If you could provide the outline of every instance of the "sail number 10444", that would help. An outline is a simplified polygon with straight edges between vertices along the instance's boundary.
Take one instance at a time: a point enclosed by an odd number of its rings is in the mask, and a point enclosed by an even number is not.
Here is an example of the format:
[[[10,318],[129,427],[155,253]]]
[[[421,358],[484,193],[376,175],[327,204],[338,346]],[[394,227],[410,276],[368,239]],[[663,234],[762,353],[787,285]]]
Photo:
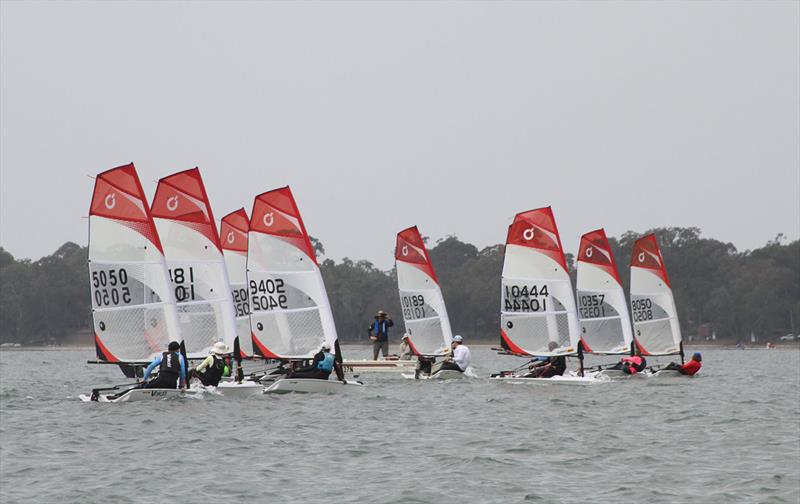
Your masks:
[[[547,311],[547,300],[549,294],[547,285],[538,286],[536,285],[529,286],[525,285],[521,286],[517,285],[505,285],[503,291],[503,297],[504,311],[509,312],[532,312]]]

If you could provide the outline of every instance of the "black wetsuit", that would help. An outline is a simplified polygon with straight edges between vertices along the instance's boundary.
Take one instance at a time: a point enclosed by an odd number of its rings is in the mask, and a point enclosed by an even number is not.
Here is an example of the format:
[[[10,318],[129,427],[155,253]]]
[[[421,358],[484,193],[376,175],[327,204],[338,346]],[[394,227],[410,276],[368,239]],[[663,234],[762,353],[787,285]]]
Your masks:
[[[202,373],[195,370],[192,371],[192,375],[198,378],[204,386],[217,386],[224,374],[226,364],[223,358],[213,355],[214,361],[212,365],[206,368]]]

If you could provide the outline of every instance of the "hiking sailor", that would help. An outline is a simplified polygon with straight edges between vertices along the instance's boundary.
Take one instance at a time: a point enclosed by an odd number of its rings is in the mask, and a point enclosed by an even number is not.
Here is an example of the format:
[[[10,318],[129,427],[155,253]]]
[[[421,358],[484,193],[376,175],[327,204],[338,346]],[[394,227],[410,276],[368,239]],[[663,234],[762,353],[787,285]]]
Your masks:
[[[452,370],[462,372],[466,370],[470,363],[471,357],[471,353],[468,347],[463,344],[463,337],[460,335],[454,335],[451,345],[452,349],[452,357],[450,356],[446,357],[437,370],[435,364],[432,370],[432,374],[434,374],[438,371],[443,370]]]
[[[646,360],[642,354],[641,350],[637,347],[635,355],[622,358],[618,364],[608,369],[615,369],[622,370],[624,374],[632,375],[644,371],[647,365]]]
[[[691,360],[683,365],[679,365],[671,361],[663,370],[672,370],[677,371],[684,375],[692,376],[700,370],[702,366],[702,357],[700,353],[696,351],[693,355]]]
[[[341,374],[341,370],[339,365],[336,361],[334,355],[330,352],[331,348],[330,343],[323,343],[319,352],[315,354],[310,365],[291,372],[287,378],[314,379],[327,380],[331,372],[336,369],[338,378],[343,379],[343,373]]]
[[[523,377],[530,378],[550,378],[554,376],[562,376],[566,369],[566,357],[561,355],[547,357],[541,356],[537,356],[536,360],[529,367],[529,372]],[[558,347],[558,343],[550,341],[548,345],[548,350],[552,352]]]
[[[210,355],[191,371],[191,377],[199,379],[203,386],[212,386],[216,387],[219,383],[222,377],[227,377],[231,375],[230,367],[225,357],[229,350],[226,344],[222,342],[216,342],[210,351]]]
[[[171,341],[168,346],[168,350],[155,358],[148,366],[145,371],[143,377],[143,388],[152,388],[177,389],[180,382],[181,389],[185,387],[186,379],[186,364],[182,355],[179,353],[180,345],[177,341]],[[158,375],[148,383],[147,380],[157,365],[159,368]]]

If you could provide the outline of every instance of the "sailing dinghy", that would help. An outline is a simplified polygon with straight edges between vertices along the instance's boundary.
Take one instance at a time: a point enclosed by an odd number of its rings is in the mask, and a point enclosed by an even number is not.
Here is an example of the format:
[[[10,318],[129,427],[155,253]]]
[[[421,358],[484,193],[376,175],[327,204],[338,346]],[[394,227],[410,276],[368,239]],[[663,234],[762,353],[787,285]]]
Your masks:
[[[285,187],[258,195],[255,199],[249,226],[248,267],[247,274],[251,307],[250,325],[254,352],[264,358],[298,362],[311,359],[325,341],[336,349],[337,334],[327,294],[314,250],[290,188]],[[354,386],[362,383],[351,381],[282,378],[267,386],[264,393],[311,392],[333,392],[342,390],[347,385]]]
[[[580,327],[580,338],[584,351],[597,356],[628,354],[633,348],[632,344],[633,338],[628,307],[615,259],[603,228],[584,234],[581,238],[577,262],[577,308]],[[606,374],[610,376],[623,375],[621,371],[608,369]]]
[[[551,208],[545,207],[517,214],[508,231],[502,275],[501,294],[501,339],[504,348],[517,356],[578,356],[582,360],[582,345],[580,341],[580,326],[577,319],[574,293],[559,235]],[[520,369],[502,372],[491,377],[496,380],[530,383],[590,384],[609,380],[594,373],[571,373],[567,370],[564,375],[545,378],[525,377],[528,371],[526,362]]]
[[[395,256],[398,287],[405,328],[410,347],[419,360],[415,374],[403,374],[403,378],[428,378],[420,369],[432,360],[446,356],[451,352],[452,332],[438,278],[435,272],[426,247],[417,227],[413,226],[397,233]],[[440,379],[457,379],[463,377],[463,373],[453,370],[439,370],[429,377]]]
[[[195,168],[164,177],[159,181],[153,201],[152,210],[154,221],[163,245],[173,291],[176,299],[179,321],[189,359],[205,359],[209,354],[210,347],[218,341],[224,342],[230,350],[234,345],[237,331],[234,302],[226,265],[226,261],[210,203],[199,169]],[[258,383],[223,382],[219,384],[217,392],[229,395],[260,394],[263,389]]]
[[[631,308],[635,344],[644,356],[659,356],[680,355],[682,364],[684,360],[684,355],[681,331],[672,291],[661,252],[654,234],[648,234],[635,242],[631,258],[631,282],[630,286]],[[654,374],[661,376],[685,376],[676,371],[660,370]]]
[[[159,235],[154,225],[147,200],[133,163],[103,172],[96,177],[89,217],[89,276],[96,350],[99,361],[137,367],[144,366],[166,349],[169,342],[181,340],[179,323]],[[186,396],[186,392],[178,389],[127,389],[121,385],[94,389],[90,395],[80,395],[82,401],[121,402]]]

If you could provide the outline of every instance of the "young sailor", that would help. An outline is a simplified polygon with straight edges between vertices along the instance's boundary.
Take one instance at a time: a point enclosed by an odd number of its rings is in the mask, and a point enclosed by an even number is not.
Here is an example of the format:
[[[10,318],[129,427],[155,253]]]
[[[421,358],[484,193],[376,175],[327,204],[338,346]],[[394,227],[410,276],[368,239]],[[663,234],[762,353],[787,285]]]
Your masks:
[[[452,370],[462,372],[466,370],[470,363],[471,357],[471,353],[468,347],[463,344],[463,337],[460,335],[454,335],[452,342],[452,357],[447,356],[438,369],[432,369],[432,373],[435,373],[440,370]]]
[[[702,357],[700,353],[696,351],[693,355],[691,360],[682,365],[676,364],[678,363],[671,362],[663,369],[667,370],[674,370],[679,372],[684,375],[692,376],[700,370],[702,366]]]
[[[370,338],[373,342],[373,360],[376,360],[380,351],[385,359],[389,355],[388,333],[388,328],[393,326],[393,321],[385,311],[379,310],[375,316],[375,320],[368,328]]]
[[[149,364],[144,373],[143,380],[144,388],[156,388],[177,389],[179,382],[182,389],[185,385],[186,377],[186,364],[182,356],[179,352],[180,346],[178,342],[174,341],[169,343],[168,350],[157,357]],[[157,365],[159,368],[158,376],[148,383],[147,380]]]
[[[414,353],[410,346],[408,334],[404,334],[401,341],[400,350],[400,355],[399,360],[408,360],[413,359]]]
[[[230,351],[224,342],[216,342],[212,348],[208,357],[195,368],[191,371],[191,377],[198,378],[204,386],[217,386],[223,376],[230,376],[230,366],[226,362],[224,356]]]
[[[646,360],[639,349],[637,347],[635,355],[622,358],[619,363],[611,368],[609,369],[621,369],[626,374],[632,375],[644,371],[647,365]]]
[[[547,357],[541,356],[537,356],[536,360],[529,367],[530,372],[524,377],[537,378],[549,378],[557,375],[562,376],[566,369],[566,357],[562,355],[560,356],[551,356]],[[559,345],[555,342],[551,341],[548,345],[548,349],[551,351],[555,350]]]
[[[338,366],[333,355],[330,351],[332,347],[325,341],[318,353],[314,355],[312,362],[310,365],[291,372],[288,377],[291,378],[305,378],[327,380],[331,372]]]

